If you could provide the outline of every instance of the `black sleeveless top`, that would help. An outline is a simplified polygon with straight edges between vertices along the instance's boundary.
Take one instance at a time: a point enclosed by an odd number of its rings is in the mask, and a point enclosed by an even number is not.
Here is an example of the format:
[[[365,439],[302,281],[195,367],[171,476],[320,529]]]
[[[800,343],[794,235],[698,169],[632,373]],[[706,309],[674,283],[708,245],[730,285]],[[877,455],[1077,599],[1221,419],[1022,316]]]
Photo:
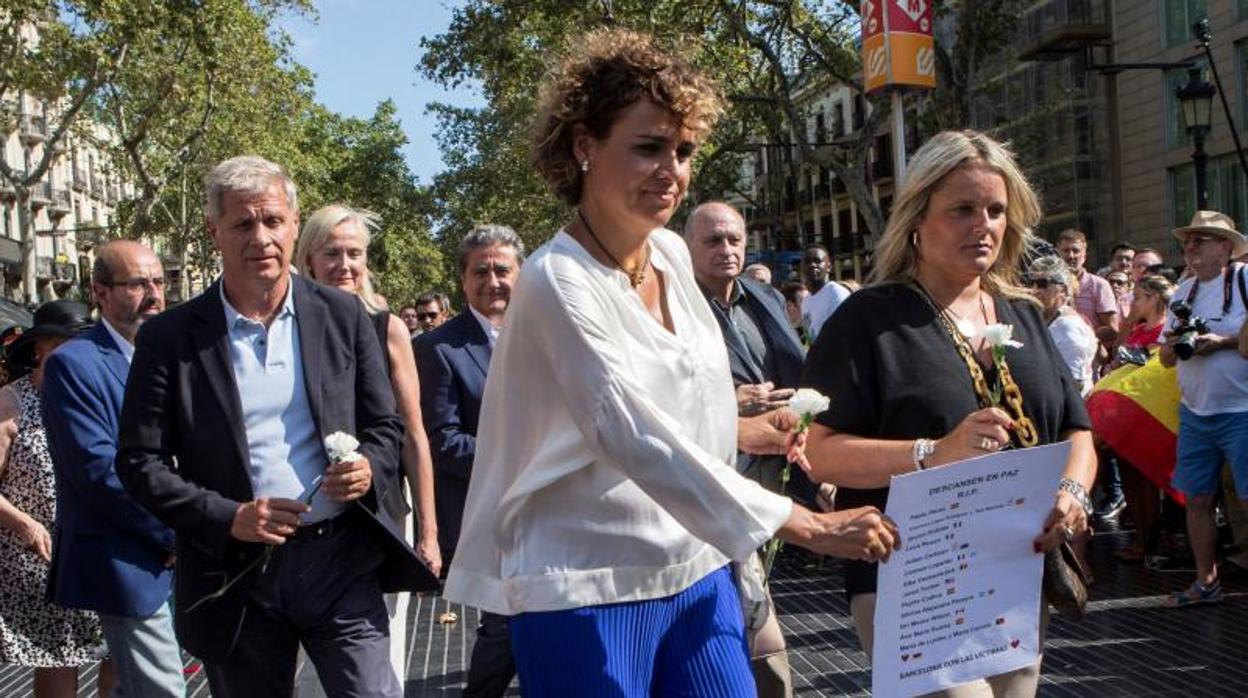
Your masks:
[[[387,378],[391,376],[391,360],[388,350],[388,328],[391,316],[388,311],[382,310],[369,315],[375,330],[380,347]]]

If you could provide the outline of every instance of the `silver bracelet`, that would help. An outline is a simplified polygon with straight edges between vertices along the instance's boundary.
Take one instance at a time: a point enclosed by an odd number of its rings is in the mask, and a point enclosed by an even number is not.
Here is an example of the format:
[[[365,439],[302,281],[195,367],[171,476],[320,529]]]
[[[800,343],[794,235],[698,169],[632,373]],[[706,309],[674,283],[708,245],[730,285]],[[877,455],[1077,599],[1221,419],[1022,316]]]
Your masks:
[[[1059,482],[1058,492],[1066,492],[1072,495],[1084,511],[1086,516],[1091,517],[1094,511],[1090,498],[1084,486],[1080,483],[1068,477],[1063,477]]]
[[[916,471],[925,469],[925,460],[934,453],[935,447],[935,441],[930,439],[920,438],[914,441],[912,452],[912,460]]]

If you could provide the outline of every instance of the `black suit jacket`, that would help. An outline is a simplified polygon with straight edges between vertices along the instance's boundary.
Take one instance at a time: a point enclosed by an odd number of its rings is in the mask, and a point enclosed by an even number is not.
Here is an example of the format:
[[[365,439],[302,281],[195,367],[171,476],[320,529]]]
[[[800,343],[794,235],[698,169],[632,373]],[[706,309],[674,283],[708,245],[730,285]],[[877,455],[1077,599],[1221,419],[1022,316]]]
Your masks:
[[[728,350],[730,369],[735,386],[771,381],[776,388],[798,388],[805,356],[801,342],[788,320],[782,295],[769,286],[739,276],[736,281],[741,287],[745,304],[756,321],[772,355],[772,368],[770,376],[752,360],[743,338],[733,327],[728,315],[715,302],[708,299],[721,330]],[[799,501],[809,504],[814,502],[815,487],[800,469],[793,468],[788,492]],[[739,454],[738,469],[743,472],[760,465],[760,459],[776,459],[780,457]]]
[[[145,323],[138,336],[120,421],[120,445],[115,468],[131,495],[176,532],[178,553],[175,574],[175,623],[180,643],[195,655],[214,662],[225,658],[244,629],[244,600],[255,570],[219,599],[188,612],[189,607],[245,568],[264,546],[239,542],[229,532],[238,504],[253,499],[239,390],[234,378],[219,281],[200,296]],[[387,553],[381,571],[383,587],[388,590],[436,588],[436,582],[406,543],[394,521],[399,513],[385,510],[386,490],[398,486],[398,457],[403,430],[373,328],[358,298],[293,275],[291,279],[309,407],[321,437],[340,430],[357,437],[373,471],[372,489],[356,503]]]
[[[435,502],[441,552],[448,567],[458,541],[475,451],[478,420],[491,354],[488,339],[480,323],[470,310],[466,310],[439,328],[416,337],[413,345],[421,386],[421,406],[423,423],[429,440],[435,475]]]

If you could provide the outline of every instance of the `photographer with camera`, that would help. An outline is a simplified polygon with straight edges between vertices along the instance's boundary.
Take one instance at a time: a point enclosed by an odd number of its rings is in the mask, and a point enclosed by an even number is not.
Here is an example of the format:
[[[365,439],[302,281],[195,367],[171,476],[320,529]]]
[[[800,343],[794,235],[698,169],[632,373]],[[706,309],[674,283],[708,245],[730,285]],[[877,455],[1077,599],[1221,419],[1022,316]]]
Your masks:
[[[1159,353],[1164,366],[1177,366],[1181,397],[1177,463],[1172,485],[1187,496],[1187,529],[1197,568],[1197,580],[1187,589],[1172,595],[1165,605],[1175,607],[1221,602],[1223,595],[1217,572],[1214,504],[1223,462],[1230,462],[1240,498],[1248,497],[1248,362],[1238,349],[1248,311],[1248,293],[1244,268],[1230,260],[1248,252],[1248,239],[1236,229],[1232,218],[1214,211],[1197,211],[1190,225],[1173,231],[1182,243],[1184,259],[1193,273],[1176,288],[1170,310],[1172,317]]]

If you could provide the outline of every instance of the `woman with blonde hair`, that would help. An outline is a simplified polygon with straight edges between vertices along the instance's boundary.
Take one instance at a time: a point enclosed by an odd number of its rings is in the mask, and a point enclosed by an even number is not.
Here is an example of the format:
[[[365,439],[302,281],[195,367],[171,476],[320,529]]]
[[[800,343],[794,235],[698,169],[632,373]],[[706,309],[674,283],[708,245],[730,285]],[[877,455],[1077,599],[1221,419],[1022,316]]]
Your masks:
[[[410,500],[416,504],[416,552],[434,574],[440,573],[441,563],[434,506],[432,461],[427,437],[423,428],[420,404],[420,386],[408,330],[402,320],[385,309],[385,301],[374,291],[367,263],[367,252],[371,231],[378,225],[375,214],[335,203],[317,210],[304,223],[295,251],[295,265],[299,272],[308,278],[359,296],[373,320],[400,415],[404,420],[405,434],[401,456],[402,472],[410,489]],[[386,598],[391,617],[391,660],[401,684],[406,676],[405,647],[408,594],[389,594]],[[410,517],[405,517],[401,523],[410,544],[412,533]],[[393,496],[406,497],[401,488],[394,488]],[[395,507],[399,512],[411,507]]]
[[[914,154],[878,246],[872,285],[850,296],[830,319],[808,355],[802,383],[831,396],[831,406],[812,427],[808,449],[814,479],[838,485],[837,508],[886,504],[890,477],[1009,448],[1071,440],[1072,449],[1048,519],[1031,543],[1038,555],[1087,530],[1088,491],[1094,479],[1095,459],[1088,419],[1080,394],[1047,332],[1035,299],[1019,283],[1019,264],[1041,214],[1038,199],[1007,149],[987,135],[972,131],[946,131],[935,136]],[[849,562],[845,583],[859,637],[868,654],[872,649],[877,566],[868,562]],[[1039,664],[944,691],[938,695],[1034,695],[1039,676]],[[1004,363],[996,364],[983,337],[986,326],[1009,323],[1021,347],[1007,346]],[[994,387],[1008,399],[997,405]]]
[[[1096,356],[1099,344],[1091,327],[1075,310],[1072,305],[1074,294],[1078,288],[1078,279],[1061,258],[1054,256],[1045,256],[1033,260],[1026,273],[1026,285],[1031,288],[1042,307],[1042,314],[1054,343],[1082,396],[1086,397],[1091,390],[1094,382],[1093,362]]]
[[[774,535],[827,554],[876,559],[887,557],[896,544],[895,527],[872,508],[829,514],[812,512],[736,473],[737,446],[754,453],[794,453],[784,440],[794,416],[785,409],[738,421],[726,350],[718,325],[693,276],[688,249],[680,235],[664,228],[688,188],[694,154],[722,108],[717,90],[704,75],[647,36],[623,30],[600,30],[584,35],[548,80],[540,101],[535,161],[553,190],[575,210],[566,225],[525,263],[512,293],[505,326],[493,353],[479,421],[477,448],[459,543],[446,585],[445,598],[510,617],[510,633],[524,696],[669,696],[754,698],[757,694],[749,663],[741,606],[729,561],[744,561]]]

